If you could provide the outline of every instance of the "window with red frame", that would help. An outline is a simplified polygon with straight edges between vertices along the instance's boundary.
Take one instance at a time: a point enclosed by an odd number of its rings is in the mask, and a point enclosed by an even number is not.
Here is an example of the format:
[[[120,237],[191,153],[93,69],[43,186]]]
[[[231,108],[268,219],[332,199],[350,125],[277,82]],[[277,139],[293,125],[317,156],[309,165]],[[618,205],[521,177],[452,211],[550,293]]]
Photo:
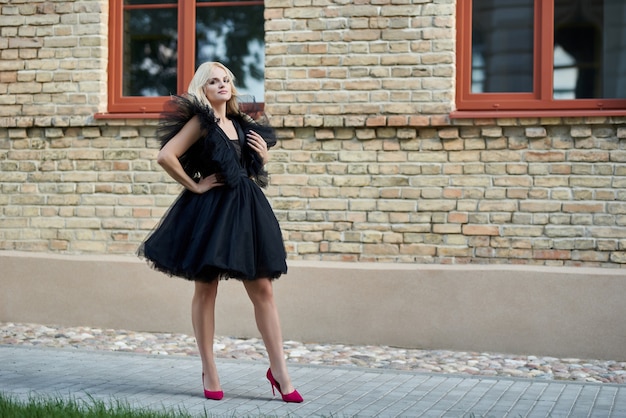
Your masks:
[[[508,117],[527,114],[546,115],[626,115],[626,2],[622,0],[458,0],[457,5],[457,114],[473,117],[502,115]]]
[[[244,102],[264,102],[264,0],[110,0],[109,81],[109,113],[138,114],[159,113],[171,94],[184,94],[197,66],[206,61],[220,61],[234,73],[238,90]]]

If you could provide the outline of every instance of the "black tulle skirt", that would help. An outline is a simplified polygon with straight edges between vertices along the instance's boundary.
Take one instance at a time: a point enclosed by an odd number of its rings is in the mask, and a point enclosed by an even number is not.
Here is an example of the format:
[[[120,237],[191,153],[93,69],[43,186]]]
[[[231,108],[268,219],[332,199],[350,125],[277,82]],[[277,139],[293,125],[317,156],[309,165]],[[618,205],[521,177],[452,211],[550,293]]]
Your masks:
[[[233,188],[223,186],[212,189],[202,195],[185,190],[173,204],[155,229],[142,244],[137,254],[146,259],[152,267],[167,274],[193,280],[208,281],[231,278],[246,280],[265,278],[274,279],[287,272],[286,255],[280,227],[267,199],[259,187],[251,180],[244,178]]]

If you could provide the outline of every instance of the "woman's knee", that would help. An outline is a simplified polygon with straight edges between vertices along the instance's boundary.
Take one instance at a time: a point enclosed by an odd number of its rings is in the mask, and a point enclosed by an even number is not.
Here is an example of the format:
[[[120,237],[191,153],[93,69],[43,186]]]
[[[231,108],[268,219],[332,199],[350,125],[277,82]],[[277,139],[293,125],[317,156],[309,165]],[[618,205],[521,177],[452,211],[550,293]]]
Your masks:
[[[272,282],[268,279],[259,279],[244,283],[248,294],[253,303],[260,302],[269,302],[273,301],[273,289]]]
[[[215,280],[211,282],[204,282],[196,281],[195,284],[194,297],[200,299],[214,299],[217,293],[218,282],[219,281]]]

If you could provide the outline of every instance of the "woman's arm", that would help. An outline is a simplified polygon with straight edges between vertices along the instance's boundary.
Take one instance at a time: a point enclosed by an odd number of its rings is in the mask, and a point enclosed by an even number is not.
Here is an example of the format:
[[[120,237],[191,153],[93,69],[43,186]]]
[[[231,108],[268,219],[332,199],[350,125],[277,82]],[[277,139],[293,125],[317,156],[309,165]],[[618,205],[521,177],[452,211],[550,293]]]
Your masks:
[[[224,183],[219,182],[216,175],[214,174],[202,179],[196,183],[184,170],[178,159],[200,138],[202,133],[199,118],[194,115],[171,140],[167,142],[160,151],[157,157],[157,161],[171,177],[187,189],[195,193],[201,194],[209,190],[214,187],[220,186]]]

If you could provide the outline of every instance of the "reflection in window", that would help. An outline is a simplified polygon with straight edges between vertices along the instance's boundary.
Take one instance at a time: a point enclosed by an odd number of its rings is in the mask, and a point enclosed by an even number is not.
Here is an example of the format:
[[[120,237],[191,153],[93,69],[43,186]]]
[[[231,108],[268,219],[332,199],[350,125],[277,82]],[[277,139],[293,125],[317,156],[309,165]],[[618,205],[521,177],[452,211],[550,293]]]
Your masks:
[[[127,1],[128,6],[124,10],[123,96],[166,96],[176,92],[177,80],[177,13],[176,4],[169,6],[154,6],[155,3],[167,3],[163,1]]]
[[[553,79],[554,97],[556,99],[575,99],[575,86],[578,75],[578,70],[575,58],[566,52],[560,45],[556,45],[554,49],[554,75]]]
[[[554,57],[554,78],[555,82],[554,99],[587,98],[626,98],[626,83],[623,79],[626,75],[626,32],[623,21],[626,16],[626,3],[622,0],[555,0],[554,27],[555,52]],[[557,81],[559,86],[557,91]]]
[[[259,102],[264,101],[264,9],[263,0],[211,0],[185,1],[185,5],[195,5],[196,17],[195,39],[184,39],[185,45],[179,44],[179,32],[183,29],[178,27],[179,13],[187,13],[194,8],[179,8],[179,0],[124,0],[123,21],[122,96],[168,96],[177,92],[180,79],[178,59],[192,62],[196,69],[201,63],[208,61],[220,61],[233,71],[240,94],[247,100]],[[192,52],[191,44],[195,42],[195,56],[186,56],[186,51]]]
[[[241,95],[251,96],[250,100],[260,102],[264,101],[264,9],[263,2],[237,2],[221,3],[221,7],[217,7],[209,2],[198,2],[196,13],[196,68],[205,61],[218,61],[224,64],[234,73],[238,90]],[[244,8],[241,3],[247,3]]]
[[[534,15],[533,0],[473,0],[472,5],[472,93],[529,92],[533,91],[533,27]]]

